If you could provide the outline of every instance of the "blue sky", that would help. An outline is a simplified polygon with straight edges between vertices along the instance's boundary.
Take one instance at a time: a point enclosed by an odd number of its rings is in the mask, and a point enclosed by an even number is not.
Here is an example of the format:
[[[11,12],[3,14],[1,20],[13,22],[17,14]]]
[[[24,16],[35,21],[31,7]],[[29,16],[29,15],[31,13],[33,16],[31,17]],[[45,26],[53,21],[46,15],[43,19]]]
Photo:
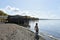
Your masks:
[[[60,0],[0,0],[0,10],[2,10],[6,12],[11,15],[19,14],[20,15],[27,15],[41,18],[59,18],[60,16]]]

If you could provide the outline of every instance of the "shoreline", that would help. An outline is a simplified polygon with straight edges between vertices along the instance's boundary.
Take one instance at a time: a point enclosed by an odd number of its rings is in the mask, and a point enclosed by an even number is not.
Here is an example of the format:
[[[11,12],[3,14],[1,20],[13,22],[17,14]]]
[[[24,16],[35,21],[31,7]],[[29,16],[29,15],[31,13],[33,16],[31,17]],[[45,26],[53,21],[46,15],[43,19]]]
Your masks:
[[[59,39],[51,35],[46,34],[45,36],[42,32],[41,33],[39,33],[39,36],[42,37],[44,40],[59,40]],[[23,27],[25,29],[35,34],[35,33],[27,28]],[[41,33],[42,33],[42,34]],[[41,34],[41,35],[40,35]],[[41,39],[40,40],[41,40]]]
[[[18,38],[20,38],[21,37],[21,39],[20,40],[22,40],[24,38],[24,40],[31,40],[32,39],[33,40],[34,37],[34,32],[30,30],[27,28],[16,24],[10,24],[9,22],[8,24],[4,24],[4,23],[3,24],[0,24],[0,33],[1,33],[1,30],[3,31],[4,30],[4,32],[2,34],[5,32],[5,35],[9,33],[9,35],[11,35],[11,33],[14,33],[15,35],[10,36],[12,37],[12,36],[16,36],[16,40],[18,40]],[[46,35],[44,33],[41,32],[39,33],[39,38],[40,38],[39,40],[59,40],[51,35],[46,34]],[[4,29],[1,29],[3,27]],[[7,30],[7,33],[5,31]],[[28,38],[26,39],[26,37]],[[9,27],[12,27],[12,28]],[[0,36],[1,39],[1,36]],[[15,39],[15,38],[12,38]],[[8,30],[8,29],[10,29]],[[22,35],[22,34],[24,34]],[[20,36],[18,37],[18,36]],[[4,28],[5,27],[5,28]],[[8,28],[7,27],[8,27]],[[13,29],[12,29],[13,28]],[[15,31],[15,32],[14,32]],[[17,33],[17,34],[16,34]],[[0,34],[1,35],[1,34]],[[4,35],[3,35],[4,36]],[[22,36],[22,37],[21,36]],[[32,38],[31,37],[32,37]],[[6,38],[5,38],[6,39]],[[31,39],[30,38],[31,38]]]

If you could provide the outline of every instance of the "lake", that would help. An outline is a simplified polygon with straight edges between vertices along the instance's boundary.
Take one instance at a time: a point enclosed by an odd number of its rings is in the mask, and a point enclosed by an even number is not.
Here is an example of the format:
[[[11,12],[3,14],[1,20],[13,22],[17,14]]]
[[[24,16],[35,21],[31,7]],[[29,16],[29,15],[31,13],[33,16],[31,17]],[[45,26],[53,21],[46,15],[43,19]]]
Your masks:
[[[30,28],[31,31],[35,32],[34,29],[35,23],[37,22],[38,24],[39,29],[39,33],[41,33],[42,31],[42,33],[47,35],[51,35],[57,38],[60,38],[60,20],[40,20],[38,21],[31,21],[29,22]]]

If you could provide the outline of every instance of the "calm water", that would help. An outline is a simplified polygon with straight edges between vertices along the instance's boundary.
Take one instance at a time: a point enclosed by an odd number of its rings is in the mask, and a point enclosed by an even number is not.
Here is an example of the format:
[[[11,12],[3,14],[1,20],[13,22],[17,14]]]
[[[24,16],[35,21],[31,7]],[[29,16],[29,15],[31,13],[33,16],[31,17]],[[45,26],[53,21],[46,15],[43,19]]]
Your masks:
[[[34,27],[36,22],[38,23],[39,31],[40,32],[44,33],[45,34],[46,33],[50,35],[53,35],[55,37],[60,38],[60,20],[41,20],[37,21],[30,21],[30,27],[31,25],[30,30],[34,31]]]

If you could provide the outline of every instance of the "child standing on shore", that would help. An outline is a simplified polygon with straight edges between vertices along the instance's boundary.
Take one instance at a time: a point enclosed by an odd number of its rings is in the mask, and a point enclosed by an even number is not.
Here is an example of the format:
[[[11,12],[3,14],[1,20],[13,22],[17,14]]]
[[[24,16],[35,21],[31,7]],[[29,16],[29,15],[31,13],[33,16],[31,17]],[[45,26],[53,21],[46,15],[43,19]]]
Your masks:
[[[38,40],[39,40],[38,31],[39,33],[38,24],[37,22],[34,29],[35,29],[35,39]]]

